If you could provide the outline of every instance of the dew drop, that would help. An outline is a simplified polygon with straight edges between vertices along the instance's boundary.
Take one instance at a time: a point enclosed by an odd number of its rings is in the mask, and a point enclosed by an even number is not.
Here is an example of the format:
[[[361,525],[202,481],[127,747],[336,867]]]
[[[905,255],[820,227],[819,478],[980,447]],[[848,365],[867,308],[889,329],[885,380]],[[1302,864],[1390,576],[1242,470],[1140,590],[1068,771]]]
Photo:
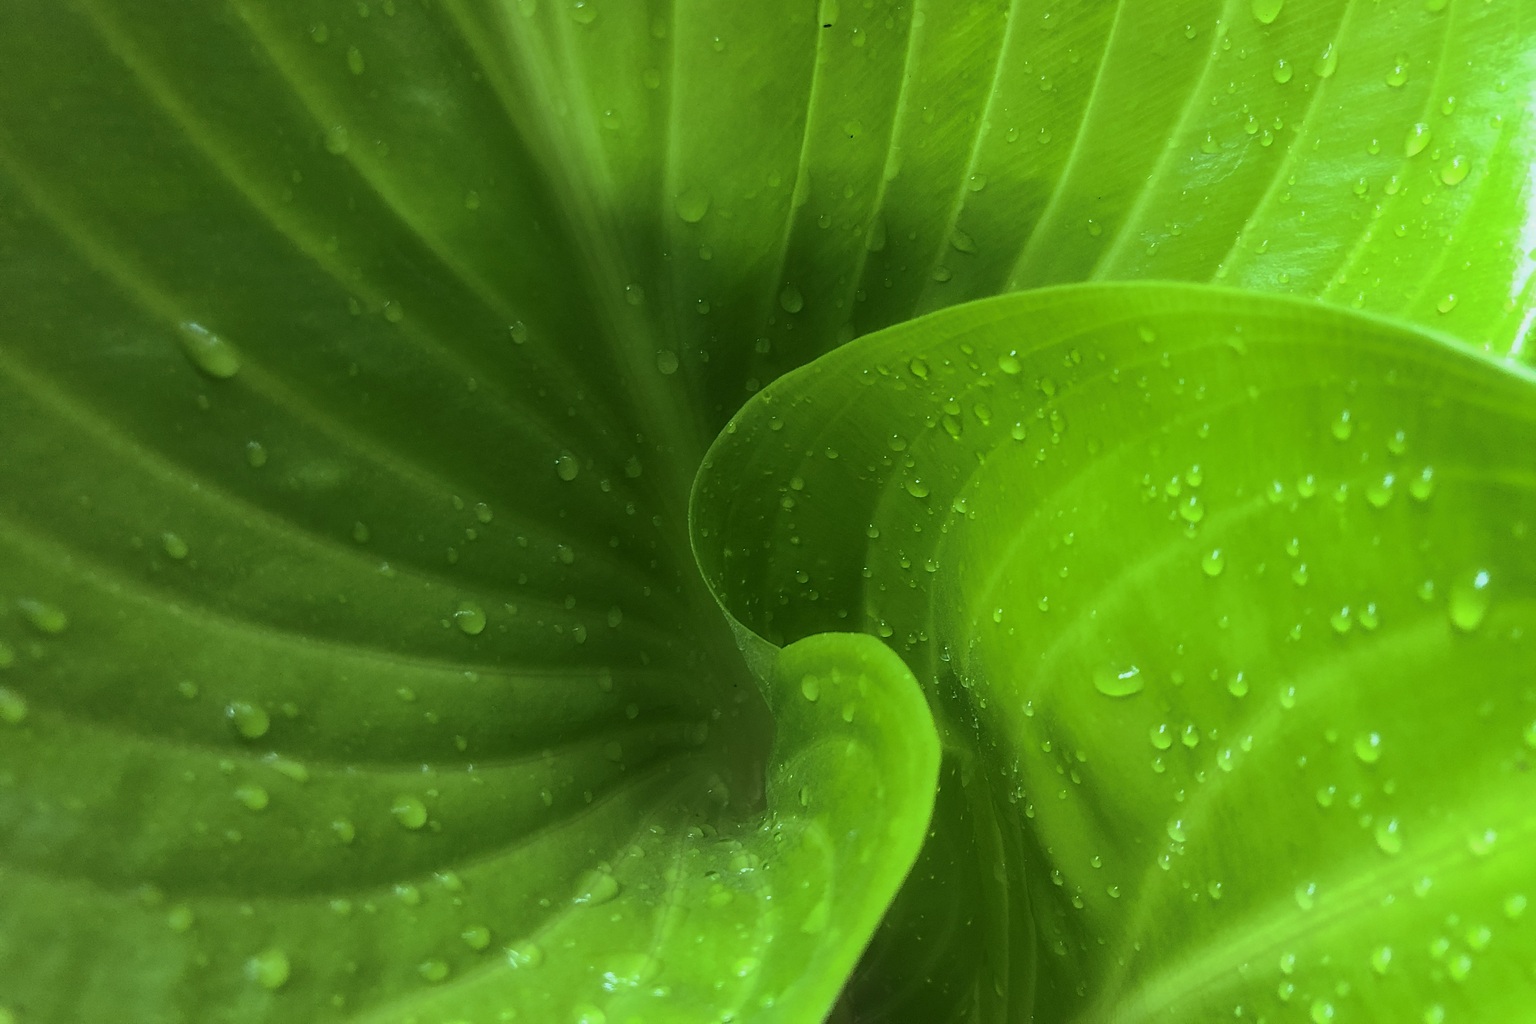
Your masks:
[[[226,709],[226,715],[237,733],[245,739],[258,739],[267,734],[270,727],[270,717],[266,710],[256,704],[243,701],[236,701],[229,704]]]
[[[362,75],[365,70],[365,61],[363,55],[358,47],[354,46],[349,46],[346,56],[347,65],[350,71],[353,75]]]
[[[1466,157],[1458,154],[1452,157],[1441,170],[1440,177],[1443,183],[1448,186],[1456,186],[1467,177],[1470,170],[1470,163]]]
[[[487,622],[486,613],[480,605],[474,602],[467,601],[462,603],[454,613],[453,618],[456,625],[464,634],[472,636],[480,634],[484,629]]]
[[[1259,23],[1266,25],[1274,23],[1283,9],[1284,0],[1251,0],[1250,8],[1253,16]]]
[[[0,722],[10,725],[19,725],[25,720],[28,714],[28,705],[24,696],[6,687],[0,687]]]
[[[418,830],[426,824],[427,818],[427,810],[423,802],[414,795],[405,794],[396,797],[390,809],[397,822],[407,829]]]
[[[489,946],[491,938],[490,930],[482,925],[472,925],[465,928],[461,933],[461,938],[470,949],[477,951],[483,951]]]
[[[675,208],[680,219],[687,223],[697,223],[703,219],[708,212],[711,202],[711,196],[706,190],[695,187],[690,187],[679,193],[675,201]]]
[[[1314,63],[1313,68],[1314,73],[1320,78],[1325,79],[1331,78],[1337,70],[1338,58],[1336,46],[1329,42]]]
[[[269,805],[269,794],[262,786],[252,783],[248,783],[238,786],[234,791],[235,799],[251,811],[261,811]]]
[[[1275,62],[1272,69],[1272,76],[1277,83],[1282,84],[1288,83],[1293,77],[1293,68],[1289,61],[1284,58],[1278,58]]]
[[[676,373],[679,368],[679,358],[676,352],[671,350],[662,350],[657,353],[656,360],[656,367],[659,373],[665,376],[670,376]]]
[[[350,138],[348,129],[343,125],[338,125],[331,126],[326,132],[324,138],[324,147],[330,155],[340,156],[346,154],[350,147]]]
[[[573,900],[575,904],[586,906],[597,906],[608,902],[617,896],[620,888],[619,882],[611,873],[604,871],[591,871],[584,877]]]
[[[180,324],[178,336],[183,353],[199,371],[210,377],[222,380],[234,377],[241,368],[239,353],[230,342],[197,322],[185,321]]]
[[[1394,856],[1401,852],[1403,843],[1397,818],[1387,818],[1378,822],[1375,828],[1375,839],[1378,846],[1382,851],[1390,856]]]
[[[1167,834],[1172,841],[1176,843],[1183,843],[1187,842],[1187,835],[1185,830],[1183,821],[1178,818],[1169,822],[1166,827]]]
[[[1384,975],[1389,969],[1393,956],[1393,952],[1390,946],[1383,945],[1378,947],[1372,952],[1370,960],[1372,968],[1378,975]]]
[[[186,558],[189,552],[189,548],[185,540],[173,532],[164,532],[162,536],[162,548],[169,557],[175,560],[181,560]]]
[[[1474,632],[1481,624],[1490,604],[1488,587],[1490,580],[1489,574],[1485,569],[1459,577],[1451,588],[1448,607],[1451,622],[1454,627],[1463,632]]]
[[[819,700],[820,694],[820,683],[817,677],[813,675],[806,675],[801,679],[800,690],[803,697],[810,702],[815,702]]]
[[[1124,668],[1103,666],[1095,670],[1093,680],[1095,688],[1102,694],[1112,697],[1126,697],[1140,692],[1144,689],[1145,683],[1138,666],[1133,665]]]
[[[1217,548],[1206,553],[1202,559],[1202,570],[1208,577],[1217,577],[1223,572],[1225,562],[1224,555],[1221,549]]]
[[[779,305],[787,313],[796,314],[804,308],[804,298],[800,289],[794,283],[786,283],[779,294]]]
[[[556,473],[560,480],[568,482],[574,481],[579,474],[580,468],[579,463],[575,456],[569,451],[563,451],[555,460]]]
[[[1363,764],[1375,764],[1381,756],[1381,738],[1378,732],[1361,733],[1354,741],[1353,746],[1356,756]]]
[[[245,966],[246,976],[264,988],[274,990],[281,988],[289,979],[291,967],[287,953],[280,949],[269,948],[248,959]]]
[[[1010,375],[1016,375],[1020,373],[1022,368],[1020,361],[1016,356],[1010,353],[998,357],[998,365],[1000,370],[1004,373]]]
[[[1432,138],[1432,130],[1427,123],[1420,122],[1412,125],[1405,136],[1404,149],[1405,155],[1410,158],[1417,155],[1427,148]]]
[[[438,983],[446,979],[449,973],[449,967],[443,960],[431,959],[418,964],[418,971],[422,978],[430,983]]]

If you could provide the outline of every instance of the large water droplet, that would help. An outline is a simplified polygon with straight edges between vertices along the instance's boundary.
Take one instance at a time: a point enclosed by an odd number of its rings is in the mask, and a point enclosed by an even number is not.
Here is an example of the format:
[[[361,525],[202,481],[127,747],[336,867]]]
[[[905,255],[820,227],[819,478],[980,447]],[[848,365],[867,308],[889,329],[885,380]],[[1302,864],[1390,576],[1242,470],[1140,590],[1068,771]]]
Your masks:
[[[1102,666],[1095,670],[1093,680],[1095,688],[1104,695],[1114,697],[1123,697],[1133,695],[1142,691],[1145,685],[1139,667],[1132,665],[1127,667],[1116,667]]]
[[[1273,23],[1278,17],[1284,7],[1284,0],[1251,0],[1250,8],[1254,18],[1262,24],[1268,25]]]
[[[604,871],[591,871],[582,879],[573,902],[579,905],[596,906],[610,901],[618,894],[620,887],[619,882],[611,873]]]
[[[268,732],[270,725],[270,717],[266,710],[256,704],[243,701],[237,701],[229,704],[226,709],[226,714],[238,734],[247,739],[259,739]]]

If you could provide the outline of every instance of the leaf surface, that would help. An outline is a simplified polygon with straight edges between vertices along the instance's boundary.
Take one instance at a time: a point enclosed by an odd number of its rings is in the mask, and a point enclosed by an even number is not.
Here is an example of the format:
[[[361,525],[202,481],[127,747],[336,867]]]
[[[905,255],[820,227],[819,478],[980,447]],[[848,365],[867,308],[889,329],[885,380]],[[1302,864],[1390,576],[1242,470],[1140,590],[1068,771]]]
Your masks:
[[[748,405],[712,449],[694,501],[707,577],[743,625],[775,641],[850,621],[889,639],[926,683],[948,745],[968,771],[975,870],[990,893],[947,955],[978,966],[953,1016],[988,1020],[1130,1021],[1214,1019],[1425,1020],[1518,1016],[1531,983],[1532,762],[1536,762],[1536,694],[1528,672],[1536,590],[1536,486],[1529,374],[1499,369],[1444,339],[1318,305],[1190,286],[1073,286],[976,303],[869,336],[784,378]],[[894,952],[868,963],[863,989],[893,1017],[944,979],[911,978]],[[908,962],[934,941],[954,886],[924,878],[909,886]]]

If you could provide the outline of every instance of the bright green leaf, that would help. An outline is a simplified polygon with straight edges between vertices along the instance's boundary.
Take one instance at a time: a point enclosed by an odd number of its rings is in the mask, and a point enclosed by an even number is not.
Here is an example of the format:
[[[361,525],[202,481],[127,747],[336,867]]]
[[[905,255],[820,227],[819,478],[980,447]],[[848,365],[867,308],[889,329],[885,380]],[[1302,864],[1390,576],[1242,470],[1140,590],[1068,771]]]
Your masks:
[[[1077,286],[974,303],[871,336],[787,376],[746,407],[712,450],[694,500],[700,549],[710,582],[743,626],[775,640],[851,621],[890,639],[927,684],[950,743],[984,782],[970,784],[976,813],[1002,823],[989,874],[1008,884],[976,911],[992,923],[952,937],[952,955],[982,963],[973,998],[979,1019],[1089,1021],[1244,1019],[1506,1019],[1524,1012],[1536,940],[1524,915],[1536,836],[1531,790],[1536,694],[1529,671],[1536,596],[1533,379],[1399,326],[1303,303],[1186,286]],[[999,932],[1018,916],[1033,921],[1039,947],[989,963]],[[917,875],[913,883],[941,906],[944,886]]]

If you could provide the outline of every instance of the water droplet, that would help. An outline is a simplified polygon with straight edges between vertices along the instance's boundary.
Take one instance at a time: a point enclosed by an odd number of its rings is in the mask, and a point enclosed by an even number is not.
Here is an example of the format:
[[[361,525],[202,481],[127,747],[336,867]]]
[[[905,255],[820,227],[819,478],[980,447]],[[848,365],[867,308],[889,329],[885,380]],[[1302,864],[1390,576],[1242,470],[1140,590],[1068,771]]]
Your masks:
[[[185,559],[190,551],[186,542],[179,536],[172,532],[164,532],[161,537],[163,550],[171,558],[177,560]]]
[[[1296,886],[1293,893],[1296,902],[1299,908],[1304,911],[1310,911],[1315,905],[1317,888],[1315,882],[1303,882]]]
[[[331,126],[326,132],[324,138],[324,147],[328,153],[337,156],[345,155],[350,147],[350,138],[348,129],[343,125],[338,125]]]
[[[1169,822],[1166,827],[1167,834],[1172,841],[1176,843],[1183,843],[1187,842],[1187,835],[1185,830],[1183,821],[1178,818]]]
[[[1378,974],[1385,974],[1389,968],[1393,957],[1393,952],[1390,946],[1383,945],[1376,948],[1372,953],[1370,958],[1372,969]]]
[[[347,65],[350,71],[353,75],[362,75],[365,70],[365,63],[363,55],[358,47],[354,46],[349,46],[346,56]]]
[[[226,714],[237,733],[247,739],[259,739],[268,732],[270,725],[270,717],[266,710],[256,704],[243,701],[236,701],[229,704],[226,709]]]
[[[282,949],[270,948],[259,953],[247,960],[245,967],[246,977],[265,988],[273,991],[281,987],[288,981],[290,973],[290,960]]]
[[[196,322],[186,321],[179,325],[178,339],[183,352],[198,370],[210,377],[222,380],[232,378],[239,372],[241,365],[239,353],[231,343]]]
[[[543,951],[539,946],[530,941],[512,944],[506,948],[506,960],[509,966],[514,969],[536,967],[543,962]]]
[[[1288,83],[1293,77],[1293,68],[1289,61],[1284,58],[1278,58],[1274,64],[1272,70],[1272,76],[1277,83],[1282,84]]]
[[[779,305],[786,312],[792,314],[800,313],[804,306],[804,298],[799,288],[794,283],[786,283],[779,294]]]
[[[1379,760],[1381,753],[1381,745],[1382,741],[1379,733],[1369,732],[1358,735],[1353,744],[1355,754],[1360,761],[1367,764],[1374,764]]]
[[[1149,739],[1154,748],[1165,751],[1171,748],[1173,741],[1173,736],[1169,727],[1165,722],[1152,727],[1149,731]]]
[[[1352,436],[1353,428],[1352,413],[1346,408],[1330,423],[1330,433],[1339,441],[1346,441]]]
[[[571,18],[580,25],[590,25],[597,19],[597,9],[589,0],[575,0],[571,10]]]
[[[356,829],[354,824],[346,818],[337,818],[330,823],[330,827],[342,844],[349,845],[354,841],[356,836]]]
[[[1178,514],[1183,520],[1191,525],[1199,523],[1204,518],[1204,509],[1197,495],[1191,494],[1186,500],[1178,505]]]
[[[423,802],[417,796],[407,794],[396,797],[391,807],[391,813],[399,823],[407,829],[416,830],[421,828],[427,823],[427,810]]]
[[[908,363],[908,370],[914,378],[921,380],[928,380],[930,370],[926,361],[920,357],[913,357]]]
[[[1312,1002],[1310,1009],[1310,1019],[1316,1024],[1327,1024],[1335,1020],[1336,1013],[1333,1004],[1325,1000],[1319,999]]]
[[[1432,138],[1432,130],[1427,123],[1420,122],[1412,125],[1405,136],[1404,149],[1405,155],[1410,158],[1417,155],[1427,148]]]
[[[267,463],[268,457],[267,451],[261,443],[253,440],[247,443],[245,447],[247,464],[252,468],[261,468]]]
[[[817,677],[813,675],[805,675],[801,681],[800,690],[804,698],[810,702],[815,702],[819,699],[820,693],[820,683]]]
[[[1432,495],[1434,487],[1434,471],[1432,467],[1426,465],[1419,474],[1409,482],[1409,494],[1418,501],[1425,501]]]
[[[1395,474],[1387,473],[1379,480],[1369,485],[1366,492],[1367,501],[1373,507],[1379,509],[1386,507],[1391,501],[1395,493]]]
[[[1020,361],[1015,355],[1010,353],[998,357],[998,365],[1000,370],[1004,373],[1010,375],[1016,375],[1021,372],[1022,367]]]
[[[449,973],[449,967],[443,960],[431,959],[418,964],[418,971],[422,978],[430,983],[438,983],[446,979]]]
[[[1489,587],[1490,577],[1488,571],[1480,570],[1470,574],[1464,574],[1452,585],[1448,605],[1451,622],[1456,629],[1465,632],[1475,631],[1483,621],[1490,603]]]
[[[1249,691],[1249,685],[1245,677],[1243,672],[1239,671],[1232,676],[1229,680],[1227,686],[1228,691],[1232,696],[1240,698],[1246,696]]]
[[[619,882],[611,873],[604,871],[591,871],[582,879],[573,902],[579,905],[594,906],[604,904],[617,896],[620,888]]]
[[[525,344],[529,337],[529,330],[526,324],[519,320],[511,323],[508,327],[508,333],[511,340],[514,344],[521,345]]]
[[[1313,64],[1313,72],[1320,78],[1325,79],[1331,78],[1337,70],[1338,60],[1336,45],[1330,41]]]
[[[1516,893],[1506,898],[1503,903],[1503,912],[1508,919],[1515,920],[1523,916],[1528,906],[1528,898],[1523,894]]]
[[[711,202],[711,196],[706,190],[695,187],[690,187],[679,193],[675,201],[675,208],[678,215],[685,223],[697,223],[703,219],[708,212]]]
[[[1456,293],[1448,293],[1440,298],[1436,304],[1437,311],[1441,314],[1448,314],[1455,308],[1459,301]]]
[[[454,622],[464,634],[472,636],[480,634],[484,629],[487,623],[486,613],[480,605],[471,601],[462,602],[453,615]]]
[[[1284,0],[1251,0],[1250,8],[1253,16],[1260,23],[1266,25],[1272,24],[1278,17],[1284,7]]]
[[[657,353],[656,360],[656,365],[658,372],[665,376],[675,375],[679,367],[679,359],[675,351],[669,350],[662,350]]]
[[[1124,697],[1133,695],[1142,691],[1145,685],[1139,667],[1132,665],[1126,668],[1102,666],[1094,671],[1093,681],[1095,688],[1102,694],[1112,697]]]
[[[560,480],[567,482],[574,481],[579,474],[580,468],[579,463],[575,456],[569,451],[563,451],[555,460],[556,473]]]
[[[1387,818],[1378,822],[1375,828],[1375,839],[1378,846],[1386,854],[1394,856],[1401,852],[1403,843],[1397,818]]]
[[[246,783],[237,787],[234,791],[235,799],[252,811],[259,811],[265,809],[269,802],[269,794],[262,786],[252,783]]]
[[[1225,564],[1224,555],[1219,547],[1208,552],[1203,556],[1201,564],[1203,572],[1210,577],[1218,577],[1222,572]]]
[[[0,722],[10,725],[19,725],[26,719],[28,712],[28,705],[24,696],[6,687],[0,687]]]
[[[1470,170],[1470,163],[1466,157],[1458,154],[1454,156],[1442,167],[1440,175],[1442,181],[1448,186],[1456,186],[1467,177]]]
[[[1404,55],[1398,55],[1385,78],[1385,83],[1391,88],[1399,88],[1406,84],[1408,77],[1408,58]]]
[[[461,937],[467,946],[476,951],[482,951],[490,945],[491,935],[489,929],[482,925],[472,925],[461,931]]]
[[[905,489],[915,498],[924,498],[928,496],[930,492],[928,487],[920,478],[912,477],[905,481]]]

